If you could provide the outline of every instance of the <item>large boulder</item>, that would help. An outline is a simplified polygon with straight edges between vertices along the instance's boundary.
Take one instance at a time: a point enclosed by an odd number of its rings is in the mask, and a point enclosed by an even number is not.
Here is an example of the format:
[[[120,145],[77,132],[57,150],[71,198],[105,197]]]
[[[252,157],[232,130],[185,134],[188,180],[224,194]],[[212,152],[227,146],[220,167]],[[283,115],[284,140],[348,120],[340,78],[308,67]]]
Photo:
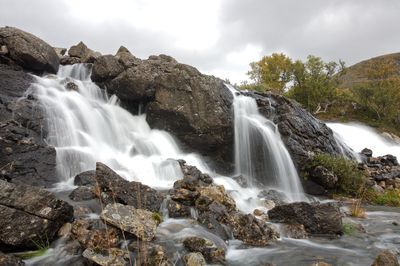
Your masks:
[[[333,236],[342,234],[342,217],[339,209],[337,205],[332,203],[327,203],[323,204],[317,203],[296,202],[294,203],[277,206],[267,212],[271,221],[280,223],[297,224],[303,225],[306,232],[312,235],[328,235]]]
[[[0,30],[0,47],[5,46],[8,52],[4,55],[0,55],[4,59],[0,61],[7,61],[7,57],[10,63],[14,63],[22,67],[27,70],[40,74],[44,72],[55,73],[58,71],[59,63],[59,58],[54,49],[48,44],[39,38],[29,33],[13,27],[2,27]]]
[[[96,165],[96,184],[101,192],[102,194],[102,199],[109,203],[115,202],[133,206],[133,207],[148,210],[154,212],[158,212],[164,199],[164,197],[162,193],[138,182],[134,181],[130,182],[121,177],[104,164],[98,162]]]
[[[210,156],[219,163],[231,161],[233,142],[233,123],[231,106],[233,97],[223,81],[212,76],[203,75],[196,69],[190,66],[178,63],[174,58],[165,55],[153,56],[146,60],[141,60],[135,57],[125,48],[120,48],[116,56],[107,55],[98,58],[93,66],[92,79],[110,93],[116,94],[121,100],[123,105],[132,111],[137,111],[137,106],[141,104],[146,105],[147,120],[151,127],[168,131],[174,134],[190,152],[194,150]]]
[[[388,250],[385,250],[378,254],[372,265],[373,266],[398,266],[400,265],[397,257],[392,251]]]
[[[44,122],[44,114],[41,106],[34,96],[30,95],[22,98],[34,80],[32,76],[6,65],[0,64],[0,161],[0,178],[16,183],[23,183],[38,186],[49,187],[57,181],[56,168],[56,153],[54,148],[47,145],[42,139],[47,136],[46,126]]]
[[[57,199],[48,191],[30,186],[24,185],[17,185],[0,180],[0,226],[2,229],[0,233],[0,250],[20,250],[33,248],[37,248],[36,243],[45,243],[52,240],[61,226],[65,223],[71,221],[73,216],[73,208],[67,203]]]

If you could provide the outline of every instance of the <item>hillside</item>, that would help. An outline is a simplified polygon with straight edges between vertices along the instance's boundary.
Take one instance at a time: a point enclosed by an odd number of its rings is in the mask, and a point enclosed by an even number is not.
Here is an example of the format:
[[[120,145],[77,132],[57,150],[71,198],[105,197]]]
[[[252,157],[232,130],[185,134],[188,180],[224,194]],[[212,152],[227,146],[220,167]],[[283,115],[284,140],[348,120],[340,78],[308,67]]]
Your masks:
[[[397,73],[394,75],[400,75],[400,53],[394,53],[390,54],[383,55],[362,61],[349,67],[344,75],[339,78],[339,87],[344,88],[350,88],[357,84],[360,84],[368,81],[368,73],[371,69],[373,67],[389,61],[394,61],[397,66]],[[390,77],[394,77],[391,74]]]

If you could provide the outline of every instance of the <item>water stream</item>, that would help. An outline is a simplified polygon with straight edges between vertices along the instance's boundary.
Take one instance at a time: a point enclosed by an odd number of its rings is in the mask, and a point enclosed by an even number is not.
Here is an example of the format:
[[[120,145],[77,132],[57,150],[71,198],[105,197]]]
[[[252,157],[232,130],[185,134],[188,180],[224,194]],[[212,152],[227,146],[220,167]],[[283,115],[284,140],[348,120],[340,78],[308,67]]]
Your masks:
[[[221,184],[231,193],[239,209],[245,212],[251,212],[256,208],[265,208],[257,195],[264,188],[273,188],[283,191],[292,200],[303,199],[303,194],[295,168],[274,124],[260,115],[255,101],[247,96],[234,96],[236,173],[245,176],[252,185],[246,188],[242,187],[230,177],[221,176],[210,171],[199,155],[193,154],[186,154],[181,151],[171,135],[163,131],[151,129],[147,123],[145,114],[133,115],[119,106],[118,99],[114,96],[110,97],[90,80],[90,70],[86,65],[61,66],[57,76],[37,77],[30,93],[34,93],[45,107],[49,134],[46,141],[55,147],[57,152],[57,164],[60,181],[58,190],[71,190],[73,177],[82,171],[94,169],[97,161],[105,163],[126,179],[139,181],[152,187],[162,189],[171,188],[173,183],[182,176],[179,166],[174,159],[185,159],[188,164],[197,166],[201,171],[209,173],[217,184]],[[204,236],[227,250],[227,261],[229,265],[262,265],[270,261],[278,265],[308,265],[321,259],[336,265],[369,265],[381,248],[400,244],[400,228],[391,224],[391,220],[398,220],[400,216],[398,208],[389,212],[384,208],[371,211],[368,219],[361,221],[367,230],[367,235],[348,236],[334,240],[315,238],[304,240],[296,240],[284,237],[267,248],[245,248],[238,240],[232,240],[227,243],[190,219],[166,219],[157,229],[157,240],[169,242],[178,250],[183,246],[179,241],[189,236]],[[41,257],[26,261],[28,265],[67,265],[71,263],[64,249],[64,241],[60,239]],[[256,180],[265,185],[258,188]],[[377,219],[384,216],[384,220]]]

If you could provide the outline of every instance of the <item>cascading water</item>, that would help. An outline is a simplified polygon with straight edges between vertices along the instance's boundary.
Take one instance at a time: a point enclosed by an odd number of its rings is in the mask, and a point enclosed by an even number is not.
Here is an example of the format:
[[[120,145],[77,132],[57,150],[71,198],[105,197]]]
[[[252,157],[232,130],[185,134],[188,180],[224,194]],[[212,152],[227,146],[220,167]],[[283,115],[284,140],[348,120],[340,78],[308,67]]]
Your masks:
[[[70,66],[61,66],[57,76],[38,78],[32,89],[45,109],[48,127],[47,142],[56,148],[58,173],[61,181],[68,181],[77,174],[87,170],[93,170],[97,161],[105,163],[127,179],[139,181],[150,186],[158,188],[170,188],[174,181],[182,177],[179,164],[174,160],[167,159],[183,159],[203,170],[205,166],[195,154],[183,154],[170,134],[165,132],[151,129],[147,123],[145,115],[134,116],[119,106],[117,97],[113,96],[109,98],[106,93],[95,85],[90,79],[90,69],[83,63]]]
[[[237,91],[232,87],[228,86],[235,97],[233,102],[234,110],[235,144],[235,160],[236,172],[247,178],[250,184],[254,184],[256,180],[270,187],[284,192],[289,199],[293,201],[303,200],[305,199],[301,184],[294,165],[288,152],[280,136],[276,126],[273,122],[260,115],[255,99],[242,95],[236,95]]]

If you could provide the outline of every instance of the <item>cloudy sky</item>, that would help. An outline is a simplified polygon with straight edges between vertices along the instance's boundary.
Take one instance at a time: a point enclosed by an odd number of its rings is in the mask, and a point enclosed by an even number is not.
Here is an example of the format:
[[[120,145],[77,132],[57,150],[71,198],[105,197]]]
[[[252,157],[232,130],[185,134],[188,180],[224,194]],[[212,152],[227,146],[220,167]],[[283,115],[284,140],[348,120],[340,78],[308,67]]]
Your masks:
[[[246,78],[249,63],[274,52],[283,52],[295,59],[304,59],[310,54],[321,56],[325,60],[344,60],[349,65],[374,56],[387,53],[400,52],[400,0],[230,0],[57,0],[0,0],[0,26],[15,26],[35,34],[54,46],[68,47],[82,40],[91,48],[104,53],[115,53],[119,46],[123,45],[130,49],[133,54],[141,58],[146,58],[152,54],[166,54],[171,55],[181,62],[193,65],[204,72],[225,78],[238,83]]]

